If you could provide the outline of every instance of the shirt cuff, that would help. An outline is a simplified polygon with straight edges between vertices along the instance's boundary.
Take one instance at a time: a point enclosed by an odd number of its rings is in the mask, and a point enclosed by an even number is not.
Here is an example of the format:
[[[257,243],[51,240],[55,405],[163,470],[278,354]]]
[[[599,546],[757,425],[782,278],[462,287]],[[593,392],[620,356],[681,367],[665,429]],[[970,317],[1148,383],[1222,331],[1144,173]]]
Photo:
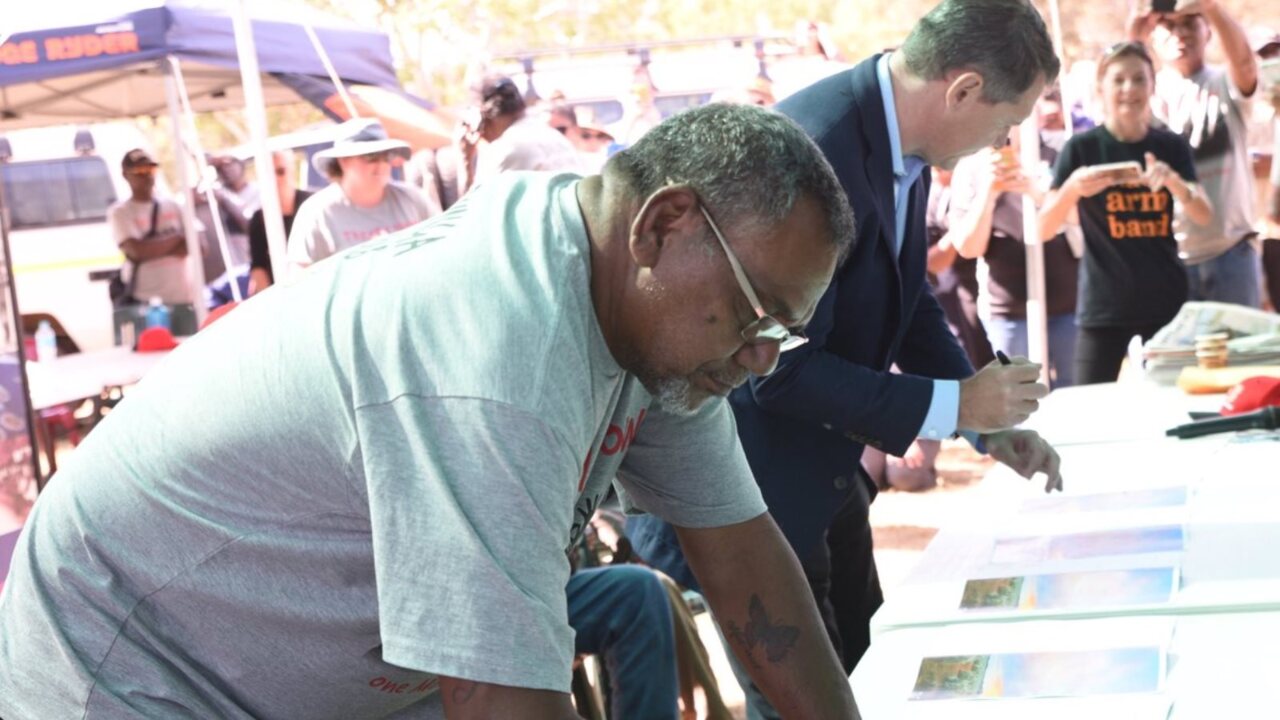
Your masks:
[[[918,436],[925,439],[940,440],[952,437],[957,430],[959,402],[959,382],[954,380],[933,380],[934,387],[931,402]]]

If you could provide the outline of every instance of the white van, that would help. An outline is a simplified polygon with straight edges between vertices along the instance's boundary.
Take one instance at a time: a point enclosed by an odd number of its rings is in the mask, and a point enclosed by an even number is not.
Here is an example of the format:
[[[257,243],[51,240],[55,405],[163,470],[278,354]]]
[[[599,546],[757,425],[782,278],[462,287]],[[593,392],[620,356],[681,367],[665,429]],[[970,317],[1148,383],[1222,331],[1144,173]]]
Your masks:
[[[56,318],[81,350],[103,349],[113,345],[113,307],[108,294],[108,280],[119,270],[124,259],[114,241],[105,216],[110,205],[130,194],[119,167],[124,154],[135,147],[150,148],[145,136],[131,121],[7,131],[0,145],[0,178],[3,182],[10,248],[19,313],[48,313]],[[162,176],[157,178],[157,196],[169,196]]]

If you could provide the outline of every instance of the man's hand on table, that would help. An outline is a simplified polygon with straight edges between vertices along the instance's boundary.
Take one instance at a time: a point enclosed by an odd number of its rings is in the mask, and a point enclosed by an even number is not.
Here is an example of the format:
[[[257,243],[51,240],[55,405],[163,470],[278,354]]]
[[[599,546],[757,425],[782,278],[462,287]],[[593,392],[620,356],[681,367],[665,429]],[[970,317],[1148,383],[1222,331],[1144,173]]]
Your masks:
[[[1036,431],[1014,429],[983,435],[983,441],[990,456],[1009,467],[1023,477],[1029,479],[1038,472],[1043,472],[1046,476],[1045,491],[1062,490],[1063,484],[1060,472],[1060,459],[1058,453]]]

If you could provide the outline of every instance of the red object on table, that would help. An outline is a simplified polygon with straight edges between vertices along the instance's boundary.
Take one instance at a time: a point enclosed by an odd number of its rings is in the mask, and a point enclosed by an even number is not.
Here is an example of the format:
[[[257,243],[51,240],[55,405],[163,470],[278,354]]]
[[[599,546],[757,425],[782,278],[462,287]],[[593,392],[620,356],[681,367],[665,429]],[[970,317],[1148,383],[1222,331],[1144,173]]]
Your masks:
[[[167,351],[177,347],[178,343],[169,329],[162,327],[152,327],[146,329],[139,335],[136,348],[137,352],[156,352]]]
[[[1260,376],[1246,379],[1232,388],[1228,393],[1220,414],[1226,416],[1235,415],[1254,411],[1266,407],[1280,404],[1280,378]]]

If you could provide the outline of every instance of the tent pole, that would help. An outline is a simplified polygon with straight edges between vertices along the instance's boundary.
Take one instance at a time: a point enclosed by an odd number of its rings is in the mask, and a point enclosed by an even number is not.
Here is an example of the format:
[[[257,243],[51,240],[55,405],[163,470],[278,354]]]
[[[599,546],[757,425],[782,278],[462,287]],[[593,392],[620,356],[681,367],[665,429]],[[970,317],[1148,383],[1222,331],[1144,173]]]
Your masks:
[[[16,282],[13,273],[8,228],[10,215],[5,202],[4,183],[0,182],[0,267],[3,271],[3,280],[0,284],[0,300],[4,305],[4,342],[15,346],[12,355],[17,362],[17,373],[21,397],[10,400],[9,408],[21,403],[26,411],[21,420],[25,423],[27,441],[30,452],[28,468],[34,481],[37,493],[43,490],[46,480],[41,471],[39,435],[37,428],[39,411],[32,405],[27,365],[32,359],[27,356],[21,319],[21,310],[17,301]],[[11,455],[6,462],[0,462],[0,467],[14,468],[14,474],[1,484],[11,491],[20,489],[24,474],[16,468],[25,463],[20,463],[20,448],[14,447]],[[11,353],[4,352],[5,357]]]
[[[1045,275],[1044,242],[1039,236],[1038,209],[1030,196],[1022,195],[1023,235],[1026,264],[1026,291],[1027,295],[1026,314],[1028,351],[1029,359],[1042,365],[1040,381],[1048,385],[1050,370],[1046,282]],[[1021,157],[1020,161],[1023,168],[1039,168],[1041,160],[1038,110],[1020,126]],[[1060,80],[1058,84],[1065,138],[1069,138],[1073,135],[1072,95],[1069,83]],[[1049,0],[1050,17],[1055,51],[1060,59],[1065,56],[1059,0]],[[1072,362],[1073,358],[1056,358],[1060,362]]]
[[[275,283],[282,283],[289,279],[289,267],[286,253],[284,224],[280,198],[275,190],[274,166],[266,144],[268,135],[264,96],[254,38],[248,12],[248,0],[238,0],[231,5],[250,141],[254,151],[254,163],[261,191],[260,196],[267,234],[269,253]]]
[[[196,126],[193,113],[179,59],[175,57],[169,57],[170,68],[176,80],[176,86],[180,103],[180,110],[194,163],[199,170],[198,175],[202,180],[210,175]],[[210,209],[210,218],[223,262],[231,293],[236,302],[243,300],[227,238],[227,229],[223,223],[217,196],[211,183],[201,183],[204,187],[203,191],[207,205]]]
[[[1027,279],[1026,287],[1027,297],[1026,313],[1028,349],[1029,359],[1042,365],[1040,380],[1047,383],[1049,376],[1049,362],[1044,247],[1039,235],[1038,211],[1033,197],[1023,194],[1022,199],[1023,233]],[[1034,181],[1038,179],[1041,160],[1038,113],[1034,113],[1020,125],[1020,164]],[[1060,357],[1059,361],[1071,361]]]
[[[1074,88],[1069,87],[1069,83],[1063,82],[1061,76],[1058,84],[1061,101],[1061,107],[1064,124],[1064,139],[1070,139],[1074,133],[1074,125],[1072,113],[1074,94]],[[1049,0],[1055,52],[1065,68],[1066,63],[1059,0]]]
[[[182,119],[179,107],[177,80],[170,64],[162,61],[162,71],[165,77],[166,97],[174,140],[178,178],[182,191],[182,201],[179,205],[181,209],[186,240],[187,254],[186,260],[189,283],[193,292],[192,300],[198,328],[207,316],[207,304],[204,297],[205,280],[199,239],[197,234],[193,203],[192,185],[190,181],[187,158],[187,147],[182,129]]]
[[[316,33],[310,23],[304,23],[304,28],[331,81],[334,85],[349,114],[349,119],[355,119],[360,117],[358,112],[342,80],[336,71],[328,54],[324,49]]]

